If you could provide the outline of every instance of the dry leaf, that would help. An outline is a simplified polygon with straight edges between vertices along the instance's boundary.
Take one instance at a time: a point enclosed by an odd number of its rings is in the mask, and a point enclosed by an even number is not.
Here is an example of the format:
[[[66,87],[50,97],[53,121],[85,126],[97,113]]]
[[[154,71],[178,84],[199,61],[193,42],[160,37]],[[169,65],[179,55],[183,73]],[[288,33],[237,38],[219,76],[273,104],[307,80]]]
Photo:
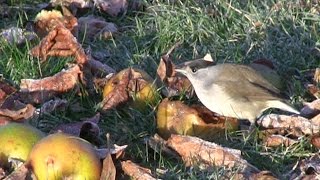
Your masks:
[[[63,5],[64,6],[68,6],[72,5],[77,7],[78,8],[92,8],[93,6],[93,5],[92,1],[88,0],[50,0],[50,4],[52,4],[54,6],[59,6]]]
[[[256,174],[254,174],[248,179],[253,180],[278,180],[278,178],[277,178],[269,171],[262,171]],[[237,179],[239,178],[234,178]]]
[[[5,81],[5,80],[0,79],[0,108],[2,105],[9,96],[13,94],[17,91],[17,89],[6,82]]]
[[[164,84],[165,88],[163,88],[162,93],[167,97],[175,96],[183,92],[185,92],[189,97],[193,96],[193,89],[191,83],[186,77],[182,76],[176,76],[175,72],[174,70],[175,66],[172,62],[171,57],[170,59],[169,55],[165,55],[161,57],[160,62],[158,66],[157,73],[157,78],[160,79],[163,84]]]
[[[239,125],[239,121],[237,119],[233,118],[219,117],[214,113],[207,109],[203,106],[196,106],[190,107],[184,104],[180,101],[169,101],[167,98],[162,101],[158,107],[157,116],[157,125],[158,133],[165,139],[169,138],[171,134],[176,134],[196,136],[201,137],[207,139],[215,139],[219,137],[219,135],[224,134],[226,129],[233,130],[237,129]]]
[[[20,121],[25,120],[30,118],[34,115],[35,111],[35,107],[34,107],[30,104],[24,105],[24,107],[21,107],[21,103],[17,103],[20,105],[17,107],[12,108],[14,109],[8,109],[0,108],[0,116],[4,116],[9,118],[14,121]],[[15,103],[16,105],[16,102]]]
[[[304,73],[304,77],[309,80],[307,81],[304,85],[309,92],[311,94],[318,99],[320,98],[320,68],[315,68],[317,69],[310,70]]]
[[[103,161],[103,166],[101,174],[100,180],[115,180],[116,178],[116,169],[112,159],[111,154],[108,154],[106,158]]]
[[[173,135],[167,140],[167,145],[176,151],[180,155],[186,166],[196,166],[202,168],[208,168],[212,166],[217,166],[231,168],[238,168],[240,172],[237,173],[247,178],[252,176],[255,174],[261,172],[257,168],[248,163],[246,160],[241,157],[241,151],[239,150],[223,147],[211,142],[205,141],[199,138],[189,136]]]
[[[317,148],[320,149],[320,135],[318,134],[314,135],[311,137],[310,143]]]
[[[48,101],[43,104],[42,105],[40,109],[40,113],[43,114],[48,114],[58,110],[61,111],[65,111],[68,104],[68,101],[64,99],[62,99],[56,98],[56,99]]]
[[[78,23],[77,22],[77,18],[76,18],[71,14],[69,10],[64,7],[63,8],[63,15],[60,11],[56,10],[46,11],[48,10],[43,10],[39,13],[36,15],[35,20],[35,25],[34,23],[35,30],[39,37],[43,37],[45,36],[51,31],[55,29],[60,27],[64,27],[71,31],[76,35],[78,30],[74,27],[77,27]]]
[[[276,147],[283,146],[288,147],[296,143],[298,143],[298,141],[291,139],[287,137],[281,135],[277,135],[273,134],[273,135],[267,137],[264,144],[266,145],[264,146],[271,147]]]
[[[63,57],[70,56],[75,56],[75,60],[78,64],[82,65],[86,63],[88,59],[83,49],[79,43],[78,44],[77,40],[67,28],[63,27],[56,27],[56,28],[49,32],[48,35],[43,38],[38,46],[34,47],[31,51],[32,56],[38,57],[43,60],[43,61],[47,59],[48,56],[59,56]]]
[[[64,93],[76,88],[78,83],[79,83],[79,77],[82,73],[79,66],[77,65],[76,65],[66,70],[64,70],[58,73],[53,76],[35,80],[33,79],[22,79],[21,82],[20,87],[21,89],[19,93],[22,99],[26,100],[27,102],[42,103],[46,101],[56,95]]]
[[[314,75],[313,80],[315,84],[319,84],[320,82],[320,68],[316,68]]]
[[[108,148],[102,148],[96,149],[96,154],[101,158],[99,159],[103,159],[106,158],[108,154],[115,155],[116,160],[117,159],[124,154],[124,152],[127,147],[127,145],[119,146],[115,144],[112,147]]]
[[[156,133],[153,137],[145,138],[144,140],[146,144],[150,146],[153,150],[159,153],[164,152],[167,154],[172,156],[173,157],[178,158],[179,155],[177,153],[166,146],[166,141],[161,137],[157,134]]]
[[[274,128],[285,129],[289,131],[294,135],[296,136],[307,135],[311,135],[317,133],[319,133],[320,126],[307,119],[300,116],[294,116],[282,115],[274,114],[270,114],[260,118],[257,122],[257,124],[265,128]]]
[[[320,90],[318,86],[313,84],[306,84],[305,86],[309,93],[311,94],[318,99],[320,99]]]
[[[100,113],[97,113],[96,115],[90,118],[83,119],[81,122],[69,123],[65,124],[61,124],[54,128],[50,133],[61,132],[79,137],[83,138],[84,139],[92,138],[96,138],[98,137],[100,133],[100,129],[97,123],[100,121]]]
[[[127,174],[130,178],[130,179],[139,180],[155,180],[157,179],[153,177],[150,169],[145,168],[138,165],[129,160],[125,161],[122,161],[121,164],[122,169],[126,175]]]
[[[87,38],[91,40],[95,39],[96,38],[102,37],[105,39],[107,39],[111,37],[113,33],[117,32],[118,30],[117,26],[113,23],[107,22],[102,18],[100,17],[96,17],[92,15],[90,15],[88,16],[79,18],[78,21],[79,27],[79,31],[85,33],[86,37]]]
[[[116,16],[120,13],[125,12],[127,11],[127,7],[128,5],[127,0],[94,0],[94,4],[100,9],[106,13],[112,16]]]
[[[154,85],[153,80],[147,73],[141,70],[132,68],[128,68],[121,71],[114,76],[110,78],[110,79],[106,84],[103,91],[103,96],[104,98],[102,102],[103,110],[106,110],[117,107],[119,105],[129,102],[132,107],[140,110],[145,108],[149,104],[153,104],[156,102],[157,96],[156,86]]]
[[[320,126],[320,114],[317,115],[311,119],[311,122],[315,124]]]
[[[0,168],[0,179],[3,179],[6,175],[6,174],[5,170],[1,167]]]
[[[319,154],[317,154],[310,157],[310,158],[299,161],[299,162],[293,171],[290,173],[288,178],[291,179],[319,179],[320,169],[320,159]]]
[[[320,99],[317,99],[310,103],[305,103],[305,105],[301,110],[300,112],[302,116],[306,117],[311,118],[315,116],[320,113]]]

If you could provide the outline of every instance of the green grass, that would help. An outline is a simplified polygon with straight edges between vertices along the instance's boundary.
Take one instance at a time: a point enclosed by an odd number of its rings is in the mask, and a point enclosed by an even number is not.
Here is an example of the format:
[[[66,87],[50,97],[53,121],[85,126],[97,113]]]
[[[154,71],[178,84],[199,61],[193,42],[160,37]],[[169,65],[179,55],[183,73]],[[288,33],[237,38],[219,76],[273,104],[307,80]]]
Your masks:
[[[124,16],[113,18],[97,11],[88,12],[101,16],[115,23],[121,28],[121,32],[116,34],[109,40],[102,40],[98,39],[91,43],[83,42],[84,47],[90,46],[95,51],[107,51],[111,56],[104,62],[118,71],[130,66],[138,67],[146,71],[154,78],[161,55],[165,54],[171,46],[178,42],[183,44],[172,54],[176,63],[204,56],[209,51],[217,62],[248,63],[257,58],[266,58],[273,61],[279,74],[284,78],[288,92],[297,105],[303,100],[305,92],[300,79],[296,79],[295,72],[302,72],[320,66],[320,58],[317,51],[320,45],[320,30],[319,6],[307,0],[304,5],[298,4],[294,1],[255,1],[197,0],[168,2],[170,1],[147,1],[145,11],[129,11]],[[100,123],[103,138],[105,133],[110,133],[112,142],[120,145],[128,144],[127,154],[136,162],[154,170],[158,168],[168,170],[163,179],[219,179],[231,171],[221,168],[201,172],[198,168],[189,169],[184,167],[181,162],[151,150],[143,143],[143,139],[156,133],[155,110],[150,108],[142,112],[125,107],[104,114]],[[299,144],[286,148],[266,149],[260,140],[254,137],[245,142],[242,136],[230,134],[228,140],[221,144],[242,150],[245,158],[250,162],[262,170],[270,170],[280,178],[291,169],[297,160],[307,157],[317,151],[304,139]],[[0,45],[0,72],[7,78],[19,84],[21,78],[38,78],[52,75],[61,70],[70,59],[60,59],[52,58],[47,65],[40,65],[38,60],[29,56],[27,51],[37,43],[28,43],[24,45],[10,45],[3,42]],[[65,112],[57,112],[44,116],[36,123],[39,128],[47,132],[53,127],[61,123],[77,121],[82,117],[87,117],[95,114],[97,105],[101,100],[101,94],[91,97],[85,95],[79,96],[73,93],[69,93],[63,96],[72,104],[80,103],[86,110],[80,113],[74,113],[70,108]],[[35,11],[28,17],[25,9],[20,9],[12,12],[12,16],[6,18],[0,22],[0,28],[6,28],[12,26],[22,27],[27,20],[32,20],[35,16]],[[21,1],[17,4],[21,7],[28,1]],[[82,42],[82,36],[78,40]]]

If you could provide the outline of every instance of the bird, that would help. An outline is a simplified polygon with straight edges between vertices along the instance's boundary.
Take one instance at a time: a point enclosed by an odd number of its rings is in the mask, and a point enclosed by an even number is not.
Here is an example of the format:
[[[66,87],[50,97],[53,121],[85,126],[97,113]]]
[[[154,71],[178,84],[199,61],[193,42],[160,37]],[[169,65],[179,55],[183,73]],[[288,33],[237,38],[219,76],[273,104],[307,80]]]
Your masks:
[[[221,115],[229,117],[237,118],[241,120],[247,120],[251,123],[250,128],[255,127],[256,119],[262,115],[264,111],[271,108],[275,108],[297,114],[300,113],[288,103],[286,99],[283,98],[280,91],[253,68],[247,65],[235,64],[231,63],[215,64],[207,66],[199,66],[199,63],[195,63],[190,61],[177,66],[176,66],[175,71],[187,77],[191,83],[200,102],[210,110]]]

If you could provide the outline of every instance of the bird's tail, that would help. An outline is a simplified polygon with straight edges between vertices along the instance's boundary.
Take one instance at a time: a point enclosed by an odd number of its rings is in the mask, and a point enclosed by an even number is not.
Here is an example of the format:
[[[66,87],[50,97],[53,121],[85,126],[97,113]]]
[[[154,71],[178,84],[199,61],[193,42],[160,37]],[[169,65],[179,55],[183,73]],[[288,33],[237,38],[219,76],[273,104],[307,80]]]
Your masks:
[[[276,100],[271,100],[273,101],[268,101],[268,107],[272,108],[276,108],[286,111],[291,112],[296,114],[300,114],[299,111],[298,111],[286,103],[282,101]]]

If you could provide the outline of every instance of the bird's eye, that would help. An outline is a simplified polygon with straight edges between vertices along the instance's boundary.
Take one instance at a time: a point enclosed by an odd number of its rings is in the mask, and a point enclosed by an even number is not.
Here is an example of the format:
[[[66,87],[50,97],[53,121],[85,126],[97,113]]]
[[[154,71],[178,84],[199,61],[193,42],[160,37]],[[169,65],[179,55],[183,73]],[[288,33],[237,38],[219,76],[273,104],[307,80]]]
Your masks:
[[[196,67],[192,67],[191,69],[193,73],[197,72],[198,69]]]

